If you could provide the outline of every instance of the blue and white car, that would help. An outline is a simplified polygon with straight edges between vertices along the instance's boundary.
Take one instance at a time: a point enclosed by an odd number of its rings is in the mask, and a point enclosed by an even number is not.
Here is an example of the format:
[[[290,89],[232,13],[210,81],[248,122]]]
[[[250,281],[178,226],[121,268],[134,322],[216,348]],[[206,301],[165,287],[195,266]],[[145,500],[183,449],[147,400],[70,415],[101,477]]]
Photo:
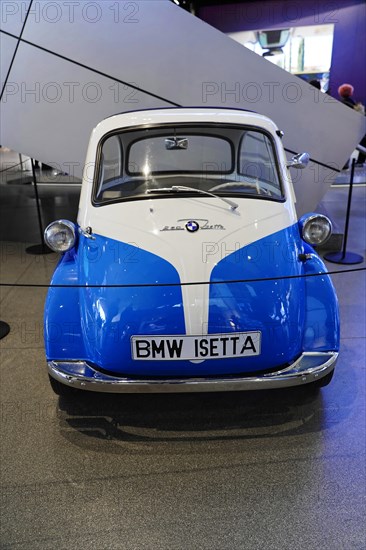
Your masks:
[[[339,351],[339,320],[337,298],[331,280],[313,246],[323,244],[331,234],[331,224],[327,216],[311,213],[298,220],[289,168],[304,168],[310,157],[304,152],[287,161],[281,139],[283,134],[270,119],[255,113],[239,110],[211,108],[170,108],[131,112],[110,117],[99,124],[92,133],[86,159],[77,224],[64,220],[54,222],[45,230],[47,244],[62,255],[53,277],[45,308],[45,346],[51,385],[57,394],[71,393],[69,388],[102,392],[175,392],[267,389],[303,385],[320,387],[330,383]]]

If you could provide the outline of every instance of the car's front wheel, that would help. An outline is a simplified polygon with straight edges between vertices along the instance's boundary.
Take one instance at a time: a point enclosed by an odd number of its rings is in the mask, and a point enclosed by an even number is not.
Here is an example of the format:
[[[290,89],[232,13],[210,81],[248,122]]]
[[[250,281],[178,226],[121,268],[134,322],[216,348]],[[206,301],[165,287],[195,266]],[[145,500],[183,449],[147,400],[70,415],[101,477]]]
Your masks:
[[[311,390],[318,391],[319,389],[324,387],[328,385],[331,381],[333,377],[334,373],[334,368],[332,371],[325,376],[307,385],[310,391]]]
[[[80,390],[73,388],[61,383],[49,375],[49,381],[52,388],[52,389],[56,395],[68,398],[73,398],[80,394]]]

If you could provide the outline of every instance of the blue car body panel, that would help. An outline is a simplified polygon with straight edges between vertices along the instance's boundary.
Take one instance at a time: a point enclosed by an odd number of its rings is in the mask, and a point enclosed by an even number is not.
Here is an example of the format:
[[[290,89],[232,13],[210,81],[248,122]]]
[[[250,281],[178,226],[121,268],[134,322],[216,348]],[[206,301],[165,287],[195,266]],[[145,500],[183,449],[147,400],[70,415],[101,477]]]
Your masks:
[[[45,307],[44,331],[46,354],[47,357],[72,358],[78,357],[85,359],[86,355],[81,324],[80,310],[79,289],[76,285],[80,285],[78,274],[77,255],[74,248],[62,256],[56,268],[51,281],[51,287],[48,292]],[[52,285],[63,285],[60,287],[56,287],[52,288]]]
[[[212,334],[259,330],[263,333],[261,355],[243,358],[211,359],[198,363],[187,361],[134,361],[131,356],[131,335],[185,335],[185,326],[182,295],[179,276],[174,266],[162,258],[132,245],[97,235],[94,241],[81,236],[76,248],[63,256],[54,274],[52,284],[81,285],[90,288],[50,288],[47,299],[45,322],[46,355],[48,360],[84,360],[104,371],[116,374],[131,374],[145,376],[231,374],[261,371],[292,363],[303,351],[322,351],[337,350],[339,346],[339,325],[337,301],[329,276],[303,278],[302,275],[327,271],[323,263],[316,255],[305,263],[299,260],[299,254],[313,250],[300,239],[297,223],[228,255],[216,264],[211,274],[207,333]],[[152,285],[147,287],[105,288],[97,285]],[[237,283],[222,283],[228,281],[267,278],[272,280]],[[177,286],[153,286],[157,284],[172,284]]]
[[[281,279],[282,276],[292,277],[303,274],[303,263],[297,258],[301,251],[297,224],[240,249],[219,262],[212,272],[211,283],[247,279],[254,280],[252,282],[211,285],[210,296],[209,332],[243,332],[249,330],[260,330],[262,334],[261,354],[250,358],[245,364],[245,370],[263,370],[286,364],[294,360],[302,352],[302,329],[304,322],[305,285],[303,278]],[[234,367],[236,359],[231,359]]]
[[[314,254],[311,261],[305,263],[305,275],[309,275],[305,278],[306,291],[305,312],[305,321],[303,329],[303,351],[338,351],[340,342],[340,325],[338,299],[331,279],[329,275],[320,276],[316,274],[327,272],[326,267],[320,257]],[[305,253],[315,253],[310,245],[304,243],[304,249]]]

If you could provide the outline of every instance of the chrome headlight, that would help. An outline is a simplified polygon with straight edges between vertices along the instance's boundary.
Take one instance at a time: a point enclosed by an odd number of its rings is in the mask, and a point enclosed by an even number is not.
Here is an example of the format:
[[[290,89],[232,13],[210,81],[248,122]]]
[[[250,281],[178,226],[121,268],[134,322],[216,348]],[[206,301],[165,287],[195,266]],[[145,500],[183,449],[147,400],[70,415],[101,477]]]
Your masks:
[[[71,222],[67,220],[62,219],[51,223],[46,229],[44,233],[46,243],[53,251],[58,252],[65,252],[71,249],[75,244],[76,238],[76,234],[75,225]]]
[[[322,245],[328,240],[332,233],[332,224],[330,220],[327,216],[320,214],[310,214],[302,217],[299,222],[301,230],[302,238],[308,243],[312,245]]]

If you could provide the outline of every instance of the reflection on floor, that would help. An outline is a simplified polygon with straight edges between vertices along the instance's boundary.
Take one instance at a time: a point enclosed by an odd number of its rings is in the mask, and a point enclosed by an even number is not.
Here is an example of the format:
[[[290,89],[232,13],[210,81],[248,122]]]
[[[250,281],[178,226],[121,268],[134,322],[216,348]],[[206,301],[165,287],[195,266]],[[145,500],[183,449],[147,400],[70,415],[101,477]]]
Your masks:
[[[42,316],[46,290],[42,288],[1,287],[1,317],[11,325],[11,332],[1,343],[0,424],[1,544],[4,549],[89,549],[204,550],[259,549],[360,550],[366,547],[364,523],[365,515],[365,282],[364,271],[332,276],[340,301],[342,328],[341,354],[332,383],[317,395],[304,390],[198,395],[85,396],[77,402],[70,403],[53,395],[48,384],[43,347]],[[24,254],[24,243],[1,242],[1,281],[31,284],[48,283],[57,261],[56,255],[37,257]],[[348,249],[365,255],[365,188],[355,188]],[[326,207],[339,225],[343,226],[347,197],[347,189],[333,187],[325,198]],[[29,210],[31,199],[23,197],[24,209],[19,214],[17,224]],[[22,219],[24,232],[33,224]],[[342,266],[328,264],[331,270],[340,270]],[[53,203],[60,210],[65,206]]]

